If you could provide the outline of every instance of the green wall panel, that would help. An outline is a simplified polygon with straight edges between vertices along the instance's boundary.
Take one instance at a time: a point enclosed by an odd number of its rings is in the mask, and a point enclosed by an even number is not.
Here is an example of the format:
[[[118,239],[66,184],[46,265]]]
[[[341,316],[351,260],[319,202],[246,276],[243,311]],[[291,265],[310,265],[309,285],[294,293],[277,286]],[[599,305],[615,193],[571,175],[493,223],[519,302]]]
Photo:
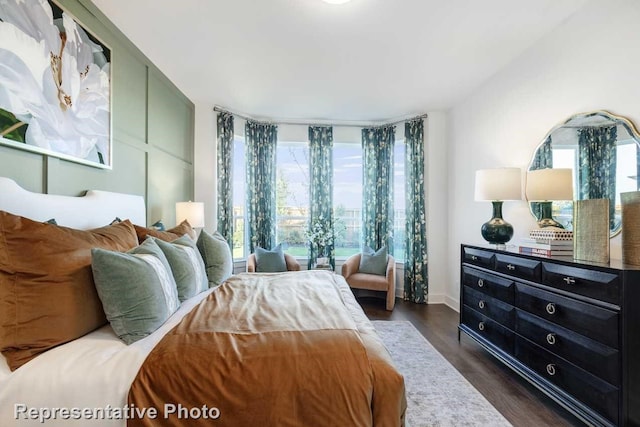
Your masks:
[[[15,181],[22,187],[33,192],[41,192],[45,191],[44,185],[45,181],[44,178],[44,155],[16,149],[6,146],[0,145],[0,175],[11,178]]]
[[[154,72],[149,72],[149,104],[148,141],[157,147],[187,162],[192,163],[193,144],[187,142],[193,140],[193,121],[194,109],[192,104],[176,98],[168,84]]]
[[[149,154],[149,164],[148,175],[149,179],[147,209],[147,220],[151,223],[161,219],[167,228],[175,225],[175,203],[179,201],[184,201],[193,200],[193,171],[192,166],[177,158],[160,150],[152,150]],[[171,174],[166,173],[167,170],[172,170]]]
[[[61,6],[77,18],[82,25],[111,48],[112,83],[111,96],[113,153],[112,158],[113,170],[105,170],[0,145],[0,176],[10,177],[30,191],[77,196],[90,189],[96,189],[142,195],[148,203],[148,219],[166,218],[168,224],[175,222],[175,202],[193,198],[193,187],[194,105],[88,0],[60,0]]]
[[[134,138],[142,142],[146,142],[146,92],[147,66],[125,50],[118,50],[112,59],[112,130],[116,138],[127,136]]]
[[[114,149],[113,170],[107,170],[92,168],[76,163],[54,158],[49,158],[48,179],[48,193],[59,194],[77,196],[90,189],[134,194],[145,196],[146,192],[146,152],[125,144],[115,144]],[[83,177],[80,181],[77,177]]]

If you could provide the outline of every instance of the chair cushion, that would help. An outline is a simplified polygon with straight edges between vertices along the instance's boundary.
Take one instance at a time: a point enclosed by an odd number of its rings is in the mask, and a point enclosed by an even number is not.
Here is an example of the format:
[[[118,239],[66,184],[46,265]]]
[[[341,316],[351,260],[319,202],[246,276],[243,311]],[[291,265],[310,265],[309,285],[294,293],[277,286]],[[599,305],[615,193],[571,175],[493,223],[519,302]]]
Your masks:
[[[386,271],[388,260],[387,248],[384,246],[377,251],[375,251],[367,246],[365,246],[360,261],[359,272],[384,276],[386,275]]]
[[[384,291],[388,290],[388,282],[385,276],[378,275],[365,273],[354,273],[346,279],[350,287],[360,289],[367,289],[371,290]]]
[[[256,272],[283,272],[287,271],[287,268],[283,250],[281,244],[279,244],[270,251],[260,247],[256,247],[255,253],[256,257]]]

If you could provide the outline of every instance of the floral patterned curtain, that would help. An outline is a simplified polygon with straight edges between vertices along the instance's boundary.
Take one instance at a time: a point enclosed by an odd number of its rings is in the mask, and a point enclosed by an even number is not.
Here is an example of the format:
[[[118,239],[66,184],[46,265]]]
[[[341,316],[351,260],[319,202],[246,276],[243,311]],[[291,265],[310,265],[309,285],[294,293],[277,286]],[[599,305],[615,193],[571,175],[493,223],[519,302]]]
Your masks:
[[[245,127],[246,153],[246,172],[247,198],[246,203],[247,213],[249,245],[249,252],[253,253],[257,246],[268,249],[275,247],[276,217],[276,161],[277,125],[255,122],[247,120]]]
[[[393,158],[395,138],[395,126],[385,126],[387,127],[368,128],[362,129],[363,164],[363,244],[376,250],[385,245],[389,253],[393,253],[393,219],[394,214],[393,207]]]
[[[404,299],[416,303],[426,303],[428,295],[428,269],[426,223],[424,177],[424,121],[420,119],[405,122],[405,142],[406,146],[405,157],[406,192],[406,230],[405,247],[406,245],[404,280]]]
[[[310,168],[310,224],[322,223],[325,229],[333,231],[333,128],[322,126],[309,126]],[[309,253],[308,268],[311,269],[318,256],[329,257],[331,266],[335,269],[334,246],[334,239],[330,237],[330,242],[324,246],[324,253],[318,254],[318,245],[310,244]]]
[[[537,150],[534,157],[530,170],[537,170],[549,168],[553,168],[552,147],[551,149],[552,141],[551,136],[549,136],[540,146]],[[530,202],[531,210],[539,221],[542,217],[542,207],[541,203],[537,202]]]
[[[613,230],[615,223],[616,169],[617,156],[616,149],[617,129],[615,125],[605,127],[586,127],[578,130],[578,182],[580,183],[579,194],[579,199],[609,198],[610,202],[610,226]],[[592,165],[599,165],[598,168]]]
[[[230,113],[224,112],[220,112],[217,117],[217,169],[218,175],[217,190],[217,205],[218,231],[227,241],[232,248],[233,246],[233,208],[232,177],[234,126],[234,117]]]

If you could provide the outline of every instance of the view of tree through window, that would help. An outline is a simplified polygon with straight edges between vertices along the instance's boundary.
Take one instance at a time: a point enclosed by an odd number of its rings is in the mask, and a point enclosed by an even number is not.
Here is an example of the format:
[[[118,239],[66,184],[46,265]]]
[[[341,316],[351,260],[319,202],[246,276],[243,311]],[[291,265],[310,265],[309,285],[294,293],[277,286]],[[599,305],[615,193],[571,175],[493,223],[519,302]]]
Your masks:
[[[233,259],[244,259],[249,254],[245,254],[246,241],[245,232],[245,200],[246,182],[245,147],[244,138],[238,136],[234,136],[233,153],[233,169],[232,173],[233,197],[233,219],[234,223],[233,244]]]
[[[310,203],[309,202],[309,150],[307,142],[279,142],[277,147],[276,190],[276,243],[282,243],[285,251],[293,256],[302,257],[307,256],[307,241],[305,237],[305,231],[308,225]]]
[[[362,223],[361,217],[362,207],[362,180],[363,172],[361,143],[334,143],[333,160],[333,186],[335,253],[336,258],[345,258],[359,252],[361,247]]]
[[[405,239],[406,235],[405,226],[406,214],[405,216],[406,202],[405,177],[405,140],[400,140],[395,142],[394,151],[394,225],[393,230],[394,258],[399,261],[404,261],[405,255]]]

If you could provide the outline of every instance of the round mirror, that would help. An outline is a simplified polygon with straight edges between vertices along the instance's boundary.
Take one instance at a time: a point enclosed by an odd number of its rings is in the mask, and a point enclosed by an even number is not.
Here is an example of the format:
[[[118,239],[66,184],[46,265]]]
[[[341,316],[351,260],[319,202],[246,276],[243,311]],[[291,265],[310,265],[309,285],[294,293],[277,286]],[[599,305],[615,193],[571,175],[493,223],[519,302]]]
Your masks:
[[[578,200],[598,198],[608,198],[610,202],[610,226],[611,236],[617,235],[621,228],[620,192],[638,191],[640,187],[640,135],[633,125],[628,119],[603,111],[597,111],[586,113],[576,114],[552,129],[545,137],[534,153],[529,171],[550,168],[570,168],[573,172],[574,198]],[[552,206],[552,217],[568,230],[572,230],[573,208],[573,201],[553,201]],[[538,221],[542,216],[540,204],[531,201],[530,206],[532,214]]]

